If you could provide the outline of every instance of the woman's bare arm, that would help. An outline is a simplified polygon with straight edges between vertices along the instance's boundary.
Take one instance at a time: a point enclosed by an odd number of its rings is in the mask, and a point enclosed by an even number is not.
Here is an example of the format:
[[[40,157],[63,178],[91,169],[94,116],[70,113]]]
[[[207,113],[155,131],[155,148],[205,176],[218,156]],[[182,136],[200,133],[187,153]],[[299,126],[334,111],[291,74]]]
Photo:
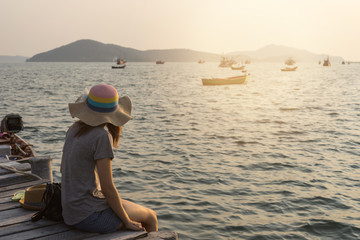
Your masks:
[[[111,159],[107,158],[97,160],[96,165],[99,177],[101,188],[104,195],[109,205],[122,221],[127,229],[136,230],[145,230],[141,223],[131,220],[128,215],[124,209],[122,204],[121,199],[115,186],[113,181]]]

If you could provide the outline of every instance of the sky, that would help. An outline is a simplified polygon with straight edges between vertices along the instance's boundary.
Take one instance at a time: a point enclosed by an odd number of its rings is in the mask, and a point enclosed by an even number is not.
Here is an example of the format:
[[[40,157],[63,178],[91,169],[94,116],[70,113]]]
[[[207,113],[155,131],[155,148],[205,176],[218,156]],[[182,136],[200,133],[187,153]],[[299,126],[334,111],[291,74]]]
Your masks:
[[[360,0],[246,0],[94,0],[0,0],[0,55],[21,56],[30,57],[41,52],[45,52],[81,39],[90,39],[104,43],[109,43],[141,50],[181,48],[220,54],[239,51],[252,51],[271,44],[281,45],[306,50],[316,54],[325,54],[342,57],[348,61],[360,61]]]

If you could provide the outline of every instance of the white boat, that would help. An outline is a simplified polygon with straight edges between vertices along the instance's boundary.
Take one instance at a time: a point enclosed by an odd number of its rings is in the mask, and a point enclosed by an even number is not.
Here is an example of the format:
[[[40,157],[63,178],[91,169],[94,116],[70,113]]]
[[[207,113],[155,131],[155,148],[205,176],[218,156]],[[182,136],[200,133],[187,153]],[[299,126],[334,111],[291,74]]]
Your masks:
[[[117,65],[113,66],[112,65],[112,69],[121,69],[126,67],[126,61],[125,59],[117,58],[116,59]]]
[[[281,71],[296,71],[297,67],[298,66],[292,66],[296,63],[295,60],[293,60],[290,56],[285,62],[285,68],[281,69]]]

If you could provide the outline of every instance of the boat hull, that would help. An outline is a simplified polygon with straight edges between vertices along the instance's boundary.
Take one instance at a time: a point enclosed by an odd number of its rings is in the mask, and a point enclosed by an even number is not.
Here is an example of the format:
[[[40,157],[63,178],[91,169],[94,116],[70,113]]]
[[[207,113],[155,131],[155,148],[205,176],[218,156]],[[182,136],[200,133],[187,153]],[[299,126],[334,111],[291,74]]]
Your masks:
[[[234,70],[243,70],[245,67],[245,65],[239,67],[233,66],[231,66],[231,69]]]
[[[241,75],[243,76],[238,76],[226,78],[203,78],[202,81],[203,85],[222,85],[239,84],[243,84],[247,82],[248,76],[249,75]]]
[[[124,63],[123,65],[113,66],[112,65],[112,69],[121,69],[126,67],[126,66]]]
[[[282,71],[296,71],[297,67],[292,67],[294,68],[286,68],[280,70]]]

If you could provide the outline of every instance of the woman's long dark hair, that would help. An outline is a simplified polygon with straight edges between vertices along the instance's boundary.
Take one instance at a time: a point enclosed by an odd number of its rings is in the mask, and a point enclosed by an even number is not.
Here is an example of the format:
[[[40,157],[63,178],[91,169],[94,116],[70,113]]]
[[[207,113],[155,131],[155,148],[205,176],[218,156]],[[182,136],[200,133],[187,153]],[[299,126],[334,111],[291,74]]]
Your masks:
[[[121,126],[116,126],[109,123],[105,123],[104,126],[106,126],[113,139],[113,146],[116,147],[118,146],[118,143],[120,139],[120,135],[122,128]],[[80,120],[79,120],[74,124],[77,124],[78,131],[76,132],[75,137],[78,137],[82,135],[87,133],[95,127],[91,126],[86,124]]]

